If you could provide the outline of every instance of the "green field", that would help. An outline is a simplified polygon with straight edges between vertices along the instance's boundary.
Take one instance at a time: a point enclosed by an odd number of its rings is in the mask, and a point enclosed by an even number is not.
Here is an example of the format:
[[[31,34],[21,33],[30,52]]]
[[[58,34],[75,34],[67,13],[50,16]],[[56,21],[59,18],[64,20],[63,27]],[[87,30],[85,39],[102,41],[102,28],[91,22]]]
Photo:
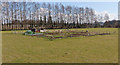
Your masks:
[[[117,63],[118,61],[118,29],[116,28],[89,28],[85,29],[75,29],[78,30],[86,30],[98,32],[115,32],[116,30],[116,33],[109,35],[105,35],[89,36],[87,37],[83,36],[70,38],[62,39],[58,39],[51,41],[47,39],[38,37],[28,36],[23,35],[19,33],[15,34],[11,33],[11,31],[3,31],[2,34],[2,41],[3,59],[3,63]],[[73,30],[75,30],[74,28]]]

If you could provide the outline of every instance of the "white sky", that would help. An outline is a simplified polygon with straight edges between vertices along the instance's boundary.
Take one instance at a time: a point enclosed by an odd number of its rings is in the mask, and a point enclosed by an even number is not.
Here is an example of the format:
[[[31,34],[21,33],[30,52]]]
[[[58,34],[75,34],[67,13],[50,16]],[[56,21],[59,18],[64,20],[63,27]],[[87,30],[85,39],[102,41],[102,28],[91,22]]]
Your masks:
[[[0,0],[0,1],[4,2],[2,1],[6,2],[11,1],[15,1],[19,2],[28,1],[41,2],[119,2],[119,0]]]

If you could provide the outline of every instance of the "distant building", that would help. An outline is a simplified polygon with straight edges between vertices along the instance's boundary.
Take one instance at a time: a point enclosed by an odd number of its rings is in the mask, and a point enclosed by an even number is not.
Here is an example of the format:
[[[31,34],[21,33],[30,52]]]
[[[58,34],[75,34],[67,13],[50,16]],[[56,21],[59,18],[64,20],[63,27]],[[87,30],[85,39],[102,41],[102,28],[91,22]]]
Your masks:
[[[99,23],[102,27],[104,24],[104,22],[99,22]]]

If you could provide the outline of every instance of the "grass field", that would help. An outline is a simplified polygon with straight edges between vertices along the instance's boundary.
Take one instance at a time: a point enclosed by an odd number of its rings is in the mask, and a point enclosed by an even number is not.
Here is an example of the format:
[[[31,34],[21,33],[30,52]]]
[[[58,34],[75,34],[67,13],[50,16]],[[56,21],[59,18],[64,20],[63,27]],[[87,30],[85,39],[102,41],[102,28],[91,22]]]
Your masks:
[[[79,30],[86,30],[100,32],[112,32],[116,31],[117,32],[111,35],[106,35],[100,36],[102,35],[87,37],[83,36],[70,38],[64,39],[58,39],[51,41],[47,39],[35,37],[22,35],[23,34],[12,34],[11,31],[3,31],[2,34],[2,41],[3,49],[2,47],[3,53],[3,63],[117,63],[118,61],[118,29],[116,28],[91,28],[87,29],[76,29]]]

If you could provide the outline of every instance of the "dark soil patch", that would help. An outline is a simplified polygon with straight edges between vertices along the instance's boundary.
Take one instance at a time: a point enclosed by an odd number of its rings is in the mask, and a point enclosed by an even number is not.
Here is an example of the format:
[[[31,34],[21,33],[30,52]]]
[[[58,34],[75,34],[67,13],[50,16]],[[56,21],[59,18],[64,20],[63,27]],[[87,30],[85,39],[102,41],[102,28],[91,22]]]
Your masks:
[[[81,31],[83,32],[77,31],[68,31],[66,32],[49,32],[38,35],[31,35],[33,36],[44,37],[51,40],[56,39],[61,39],[70,37],[74,37],[85,36],[89,36],[102,35],[110,35],[110,33],[96,33],[92,34],[92,32],[85,32]]]

